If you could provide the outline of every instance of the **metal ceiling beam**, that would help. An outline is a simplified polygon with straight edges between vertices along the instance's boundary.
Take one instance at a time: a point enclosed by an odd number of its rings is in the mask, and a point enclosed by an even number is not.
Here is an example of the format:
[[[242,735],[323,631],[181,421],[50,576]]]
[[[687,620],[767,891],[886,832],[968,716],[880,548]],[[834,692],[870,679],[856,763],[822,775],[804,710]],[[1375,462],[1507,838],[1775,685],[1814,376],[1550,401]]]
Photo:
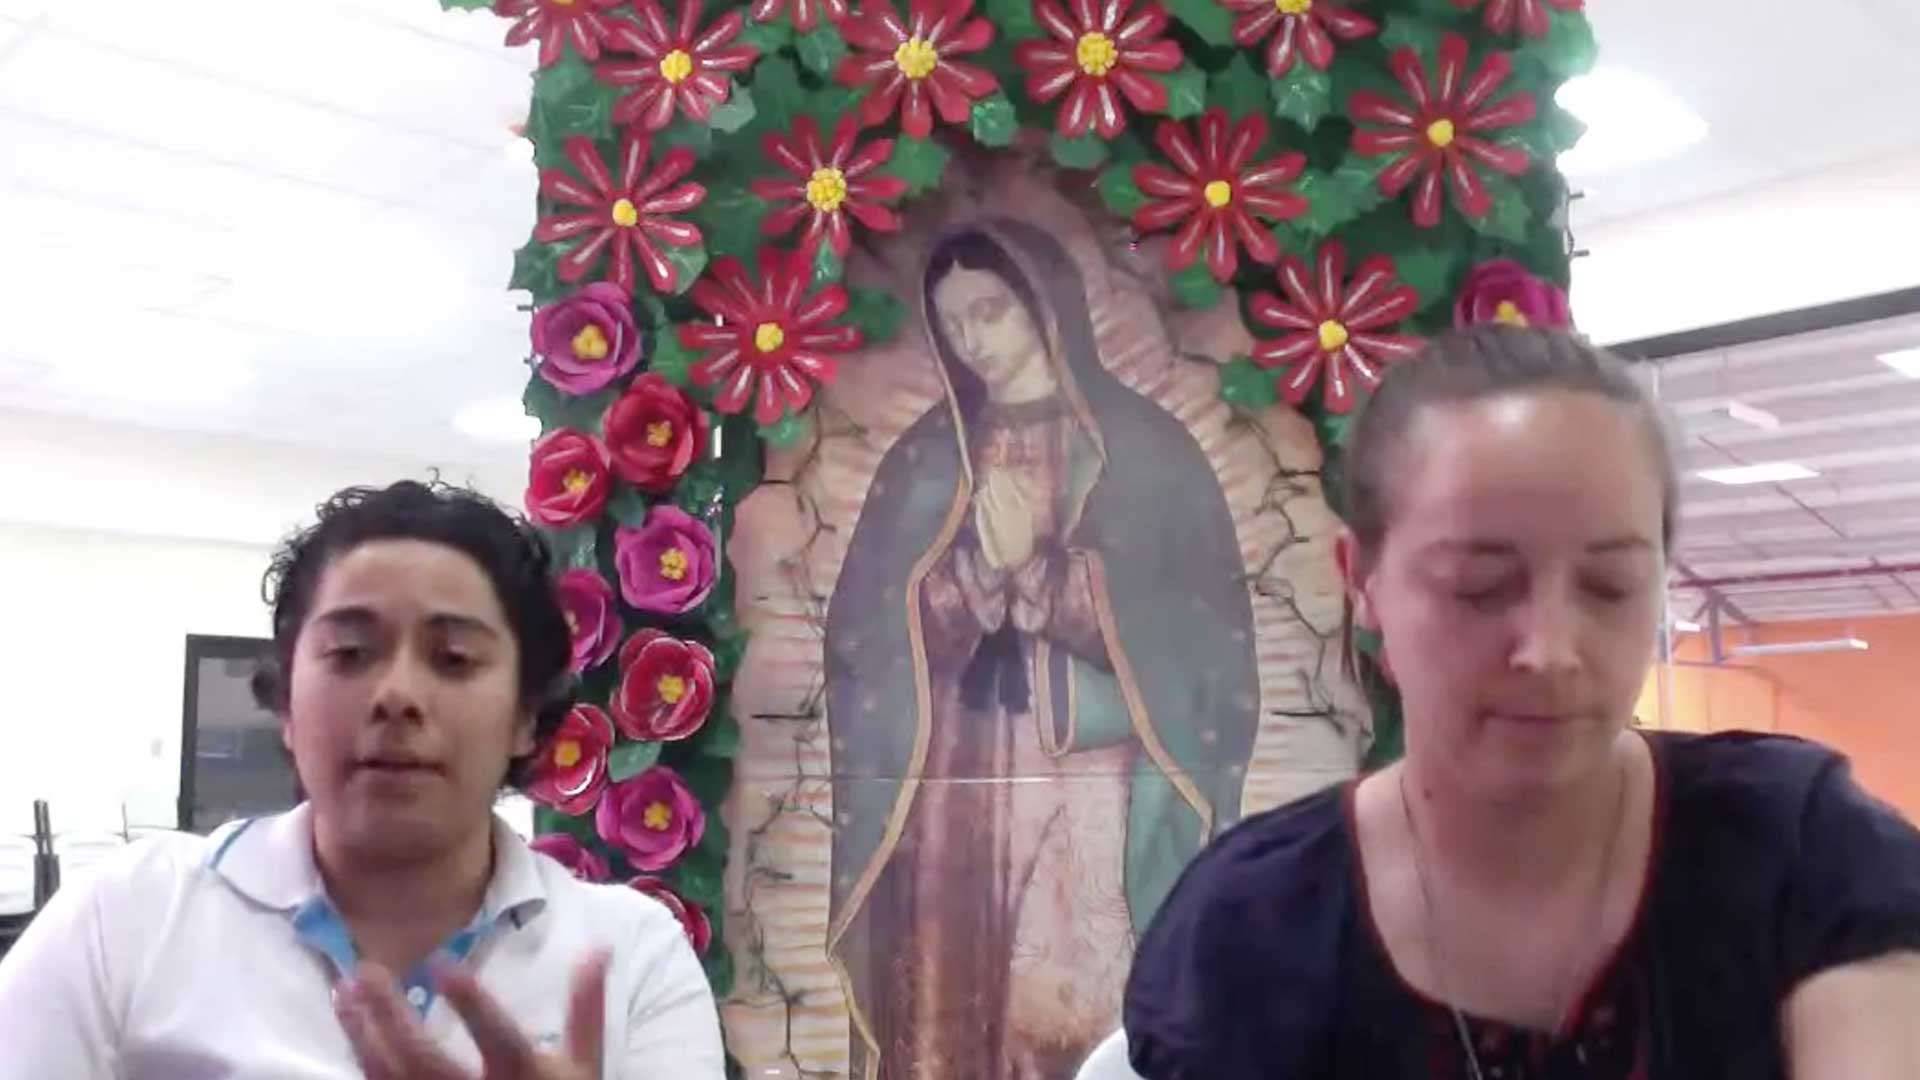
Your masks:
[[[1707,579],[1685,575],[1682,583],[1689,587],[1714,590],[1734,586],[1807,582],[1849,578],[1889,576],[1920,572],[1920,563],[1890,564],[1869,563],[1861,566],[1830,569],[1733,576]]]

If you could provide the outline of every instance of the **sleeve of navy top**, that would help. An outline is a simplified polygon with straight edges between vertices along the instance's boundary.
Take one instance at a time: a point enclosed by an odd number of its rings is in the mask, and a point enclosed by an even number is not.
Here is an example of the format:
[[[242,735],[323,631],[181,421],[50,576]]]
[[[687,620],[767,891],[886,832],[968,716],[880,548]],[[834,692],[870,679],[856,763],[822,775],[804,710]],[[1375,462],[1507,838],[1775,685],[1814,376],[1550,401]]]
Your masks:
[[[1790,986],[1828,969],[1905,950],[1920,950],[1920,832],[1897,811],[1867,794],[1853,779],[1846,759],[1834,754],[1817,775],[1803,805],[1797,859],[1790,873],[1782,928],[1782,956]]]
[[[1333,789],[1247,820],[1215,841],[1189,867],[1140,940],[1126,990],[1123,1019],[1133,1068],[1147,1080],[1248,1080],[1325,1075],[1316,1064],[1324,1052],[1351,886],[1341,789]]]

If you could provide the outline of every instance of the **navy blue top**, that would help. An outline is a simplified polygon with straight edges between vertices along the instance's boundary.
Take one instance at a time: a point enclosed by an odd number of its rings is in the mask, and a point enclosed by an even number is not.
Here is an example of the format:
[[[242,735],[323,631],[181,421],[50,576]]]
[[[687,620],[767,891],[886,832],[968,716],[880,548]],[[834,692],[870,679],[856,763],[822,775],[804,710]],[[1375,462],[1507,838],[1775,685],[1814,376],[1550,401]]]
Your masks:
[[[1595,1005],[1604,1019],[1621,1007],[1631,1016],[1630,1051],[1589,1055],[1587,1046],[1538,1047],[1523,1074],[1547,1077],[1644,1077],[1648,1080],[1766,1080],[1786,1077],[1779,1009],[1794,986],[1822,970],[1900,950],[1920,949],[1920,831],[1853,783],[1844,757],[1813,743],[1786,737],[1733,733],[1705,736],[1649,732],[1657,785],[1654,850],[1639,919],[1572,1026],[1575,1038],[1592,1038]],[[1219,838],[1190,865],[1140,942],[1126,992],[1125,1020],[1134,1068],[1148,1080],[1416,1080],[1462,1074],[1450,1015],[1406,985],[1395,971],[1371,922],[1347,800],[1351,785],[1341,785],[1245,821]],[[1497,1026],[1474,1022],[1476,1042]]]

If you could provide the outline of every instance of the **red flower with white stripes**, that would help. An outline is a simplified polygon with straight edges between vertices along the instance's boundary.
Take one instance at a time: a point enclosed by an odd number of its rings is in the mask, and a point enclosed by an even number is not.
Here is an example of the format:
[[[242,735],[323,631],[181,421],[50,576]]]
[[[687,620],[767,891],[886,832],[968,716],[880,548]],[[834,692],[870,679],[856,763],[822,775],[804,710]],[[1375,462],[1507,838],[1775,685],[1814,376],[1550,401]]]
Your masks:
[[[1164,230],[1184,221],[1167,250],[1167,264],[1176,271],[1191,265],[1204,248],[1207,268],[1218,281],[1228,281],[1238,266],[1238,249],[1243,246],[1254,261],[1270,265],[1281,255],[1278,241],[1255,217],[1284,220],[1303,214],[1310,206],[1305,198],[1287,188],[1305,168],[1305,154],[1289,151],[1256,163],[1250,160],[1266,138],[1267,124],[1260,114],[1250,114],[1230,127],[1224,109],[1212,106],[1198,119],[1198,144],[1184,123],[1168,120],[1159,124],[1154,141],[1178,171],[1153,162],[1135,166],[1134,182],[1151,200],[1133,213],[1132,224],[1141,232]]]
[[[681,146],[667,151],[651,174],[647,174],[648,148],[645,133],[630,128],[622,145],[618,177],[611,175],[592,141],[583,135],[568,138],[562,149],[579,176],[558,168],[541,172],[541,192],[545,197],[583,209],[555,214],[538,221],[534,235],[541,243],[586,238],[560,258],[555,266],[561,281],[578,281],[611,248],[610,268],[605,277],[630,294],[634,287],[633,261],[639,259],[655,291],[670,291],[675,283],[675,269],[659,245],[683,247],[702,243],[699,227],[668,216],[692,209],[704,199],[706,189],[697,182],[678,183],[692,169],[695,160],[691,150]]]
[[[809,294],[810,260],[801,255],[763,247],[756,258],[762,272],[756,281],[737,257],[719,258],[690,292],[693,301],[716,320],[683,325],[678,333],[684,347],[711,351],[690,369],[695,385],[718,385],[714,407],[726,414],[741,413],[750,399],[756,399],[754,417],[762,426],[779,421],[784,410],[802,411],[811,401],[815,385],[831,381],[838,365],[834,354],[858,348],[863,339],[857,327],[831,323],[847,309],[848,297],[844,287],[834,283]]]
[[[800,250],[810,257],[823,236],[835,254],[844,257],[850,249],[849,214],[868,229],[888,233],[900,228],[899,216],[882,202],[898,198],[908,190],[904,178],[873,174],[892,155],[893,139],[878,139],[856,146],[860,129],[853,113],[843,113],[835,125],[830,146],[823,151],[817,122],[805,113],[796,117],[790,133],[768,132],[762,139],[763,154],[790,175],[755,178],[750,185],[751,192],[760,198],[787,203],[764,217],[761,230],[768,236],[784,235],[806,220]]]
[[[618,20],[605,17],[603,13],[622,5],[626,0],[496,0],[492,8],[497,15],[517,20],[506,35],[506,45],[516,47],[535,40],[539,42],[538,65],[544,67],[556,63],[561,57],[563,43],[571,44],[576,52],[587,61],[597,61],[609,33]]]
[[[1035,102],[1048,103],[1066,93],[1066,99],[1057,112],[1056,128],[1063,137],[1078,138],[1093,127],[1102,139],[1112,139],[1124,130],[1129,116],[1123,100],[1141,113],[1165,112],[1169,96],[1165,85],[1148,72],[1172,72],[1184,59],[1178,43],[1162,37],[1170,18],[1164,8],[1150,0],[1129,12],[1133,0],[1073,0],[1071,13],[1056,0],[1035,0],[1033,10],[1038,23],[1052,37],[1022,41],[1014,47],[1014,61],[1027,71],[1026,92]]]
[[[1351,42],[1374,34],[1379,26],[1371,19],[1330,0],[1221,0],[1223,6],[1237,13],[1231,30],[1236,44],[1250,48],[1265,38],[1269,39],[1266,51],[1267,70],[1275,78],[1286,74],[1301,55],[1315,68],[1326,71],[1336,53],[1334,38]]]
[[[633,8],[640,21],[617,20],[609,36],[609,47],[635,55],[635,59],[611,61],[596,68],[597,78],[611,85],[634,88],[616,101],[611,113],[615,124],[636,124],[647,131],[659,130],[671,120],[676,108],[692,120],[704,122],[715,105],[725,102],[731,93],[731,74],[749,69],[759,55],[752,45],[728,45],[744,29],[745,19],[739,10],[728,11],[702,30],[697,30],[703,6],[702,0],[681,0],[674,24],[670,27],[658,0],[634,0]]]
[[[1293,253],[1284,258],[1276,275],[1287,299],[1265,292],[1253,294],[1248,308],[1257,322],[1289,333],[1260,342],[1251,357],[1263,368],[1284,368],[1276,383],[1284,400],[1298,407],[1319,382],[1325,406],[1332,413],[1345,414],[1355,406],[1358,387],[1377,388],[1384,365],[1413,356],[1422,347],[1421,339],[1388,331],[1418,310],[1418,292],[1397,280],[1393,259],[1383,255],[1362,261],[1350,282],[1346,277],[1346,250],[1339,241],[1327,240],[1320,248],[1312,269]]]
[[[1583,9],[1585,0],[1453,0],[1455,6],[1464,9],[1472,9],[1485,4],[1483,17],[1484,25],[1493,32],[1503,34],[1512,30],[1516,21],[1524,34],[1537,38],[1545,37],[1550,30],[1550,19],[1543,3],[1561,11],[1571,12]]]
[[[795,30],[803,33],[813,30],[823,14],[829,23],[838,24],[847,17],[850,10],[846,0],[756,0],[750,10],[754,21],[764,23],[776,18],[783,9],[791,8],[791,21]]]
[[[1398,155],[1378,175],[1378,190],[1392,198],[1419,180],[1411,214],[1416,225],[1437,226],[1441,211],[1443,174],[1456,206],[1469,217],[1484,217],[1493,202],[1475,166],[1480,165],[1511,176],[1525,172],[1532,160],[1525,148],[1492,142],[1487,136],[1493,130],[1532,121],[1537,107],[1533,95],[1523,91],[1489,102],[1512,71],[1512,54],[1492,51],[1467,79],[1468,42],[1456,33],[1441,36],[1435,76],[1430,85],[1421,56],[1410,46],[1394,50],[1389,65],[1408,98],[1401,101],[1373,91],[1358,91],[1350,98],[1349,113],[1357,125],[1382,125],[1386,128],[1357,127],[1352,140],[1353,151],[1363,155]]]
[[[979,52],[991,43],[995,30],[988,18],[972,16],[973,0],[911,0],[907,20],[902,20],[891,0],[868,0],[864,7],[841,24],[842,36],[858,51],[841,60],[834,77],[845,86],[869,85],[858,111],[863,127],[881,124],[898,108],[902,129],[909,137],[924,138],[930,134],[935,113],[944,124],[960,124],[969,120],[972,100],[991,94],[998,86],[994,76],[984,68],[954,57]]]

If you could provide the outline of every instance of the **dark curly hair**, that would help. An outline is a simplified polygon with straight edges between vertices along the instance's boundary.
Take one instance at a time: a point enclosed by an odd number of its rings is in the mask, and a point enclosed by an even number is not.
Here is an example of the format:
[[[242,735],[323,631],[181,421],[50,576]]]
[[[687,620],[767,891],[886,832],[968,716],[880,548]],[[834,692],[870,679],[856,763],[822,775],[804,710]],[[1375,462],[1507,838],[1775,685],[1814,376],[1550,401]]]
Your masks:
[[[571,707],[570,632],[550,579],[551,557],[546,544],[532,526],[480,494],[433,479],[424,483],[406,479],[383,488],[351,487],[335,493],[317,508],[317,522],[287,538],[274,554],[262,583],[263,599],[271,606],[276,661],[260,668],[253,677],[252,692],[261,706],[284,716],[295,648],[322,573],[335,557],[369,541],[407,538],[441,544],[466,554],[479,565],[496,591],[519,650],[518,688],[522,704],[534,711],[536,743],[544,743]],[[514,758],[502,783],[522,787],[531,756]]]

